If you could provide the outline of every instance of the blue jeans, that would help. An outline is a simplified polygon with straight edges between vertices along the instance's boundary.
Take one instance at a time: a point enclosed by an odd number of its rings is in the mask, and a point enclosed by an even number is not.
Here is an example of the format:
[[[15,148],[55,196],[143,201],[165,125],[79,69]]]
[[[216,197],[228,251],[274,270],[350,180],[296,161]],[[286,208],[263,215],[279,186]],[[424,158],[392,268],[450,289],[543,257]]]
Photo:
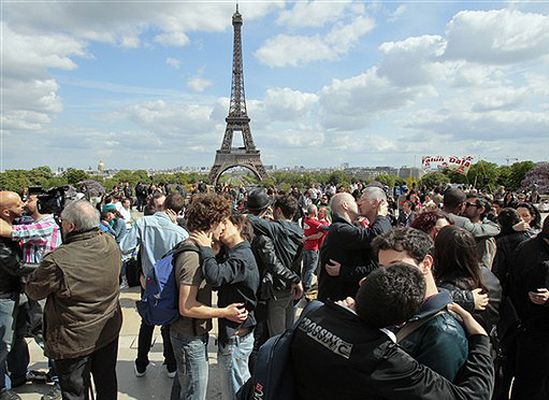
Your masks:
[[[220,368],[220,375],[222,395],[222,400],[234,400],[237,392],[251,376],[248,367],[248,359],[253,349],[254,341],[254,337],[251,332],[241,337],[237,336],[231,337],[228,343],[224,344],[219,343],[218,352],[218,364]]]
[[[313,274],[317,267],[319,254],[318,250],[304,250],[303,263],[303,270],[302,274],[303,284],[304,290],[307,291],[311,288],[312,284]]]
[[[199,336],[188,336],[179,334],[171,330],[170,335],[177,366],[177,373],[173,383],[170,400],[205,400],[206,398],[208,379],[208,356],[207,351],[208,335],[206,334]]]
[[[5,377],[7,370],[7,365],[9,366],[11,381],[18,382],[24,381],[29,363],[29,353],[27,344],[24,338],[26,325],[25,314],[18,319],[17,316],[19,309],[19,295],[17,294],[14,298],[4,299],[0,299],[0,391],[6,387]]]

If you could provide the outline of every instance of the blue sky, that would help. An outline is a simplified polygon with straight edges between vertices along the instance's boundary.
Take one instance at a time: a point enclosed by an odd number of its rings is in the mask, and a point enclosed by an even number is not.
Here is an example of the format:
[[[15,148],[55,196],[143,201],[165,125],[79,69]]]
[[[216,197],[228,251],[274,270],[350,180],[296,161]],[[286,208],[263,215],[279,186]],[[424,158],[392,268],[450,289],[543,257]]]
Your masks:
[[[284,166],[330,167],[346,163],[352,166],[412,165],[424,155],[472,155],[502,164],[506,157],[546,161],[549,144],[549,2],[470,2],[326,1],[268,2],[248,1],[239,6],[244,19],[243,36],[246,95],[252,132],[265,164]],[[72,2],[6,1],[2,3],[2,168],[29,168],[40,165],[86,168],[95,167],[100,158],[111,168],[171,168],[179,166],[210,166],[223,137],[231,84],[233,2],[91,1]]]

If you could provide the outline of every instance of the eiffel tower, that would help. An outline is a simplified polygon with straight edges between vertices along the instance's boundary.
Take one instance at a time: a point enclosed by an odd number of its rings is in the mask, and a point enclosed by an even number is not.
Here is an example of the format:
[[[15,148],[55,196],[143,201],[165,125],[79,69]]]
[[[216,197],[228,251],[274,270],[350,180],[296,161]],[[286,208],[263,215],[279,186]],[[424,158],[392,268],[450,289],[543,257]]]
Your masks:
[[[242,16],[238,11],[238,3],[235,12],[232,17],[232,23],[234,30],[233,58],[231,96],[228,116],[226,118],[226,127],[221,147],[216,153],[214,164],[209,173],[209,178],[211,183],[216,184],[221,174],[228,169],[237,166],[245,167],[253,172],[260,180],[267,175],[260,157],[260,151],[255,147],[250,128],[250,119],[247,114],[244,85],[243,72],[243,64],[241,38],[241,29],[243,22]],[[242,134],[244,147],[232,147],[233,137],[235,133]]]

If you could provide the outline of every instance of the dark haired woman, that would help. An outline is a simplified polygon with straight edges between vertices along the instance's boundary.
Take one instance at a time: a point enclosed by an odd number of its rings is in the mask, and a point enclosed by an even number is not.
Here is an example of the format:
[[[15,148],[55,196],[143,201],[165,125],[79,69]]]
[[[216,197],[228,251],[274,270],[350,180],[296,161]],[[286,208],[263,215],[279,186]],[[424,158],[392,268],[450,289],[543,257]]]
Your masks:
[[[202,232],[193,232],[190,237],[199,245],[202,258],[202,269],[206,282],[218,291],[218,307],[224,307],[233,303],[243,304],[248,312],[248,318],[243,322],[239,323],[224,319],[219,319],[218,362],[221,368],[222,400],[234,399],[237,391],[250,377],[248,366],[248,360],[253,348],[254,339],[253,330],[256,324],[254,310],[257,304],[257,293],[259,286],[259,271],[250,244],[253,237],[253,230],[247,219],[241,215],[232,215],[220,223],[221,231],[219,238],[224,247],[226,254],[216,257],[211,247],[211,237]]]
[[[501,286],[496,276],[485,267],[481,267],[478,260],[476,242],[472,234],[465,230],[456,226],[447,226],[441,230],[435,240],[435,272],[438,286],[450,290],[454,301],[471,312],[477,321],[485,328],[487,332],[491,332],[498,320],[502,293]],[[485,310],[476,310],[472,291],[479,290],[488,294],[489,302]]]
[[[531,203],[524,202],[517,204],[516,209],[523,221],[527,223],[530,228],[527,232],[530,237],[535,237],[541,230],[541,215],[537,208]]]

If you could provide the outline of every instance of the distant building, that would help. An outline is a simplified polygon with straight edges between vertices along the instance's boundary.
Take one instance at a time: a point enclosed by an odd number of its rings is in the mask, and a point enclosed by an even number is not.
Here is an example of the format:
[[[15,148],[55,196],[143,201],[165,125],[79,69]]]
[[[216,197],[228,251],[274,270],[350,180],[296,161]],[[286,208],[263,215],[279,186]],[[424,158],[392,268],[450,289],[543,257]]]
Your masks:
[[[423,170],[421,168],[413,167],[401,167],[398,172],[398,176],[403,179],[409,178],[420,179],[424,174]]]
[[[98,164],[97,169],[100,174],[103,174],[105,171],[105,164],[101,159]]]

